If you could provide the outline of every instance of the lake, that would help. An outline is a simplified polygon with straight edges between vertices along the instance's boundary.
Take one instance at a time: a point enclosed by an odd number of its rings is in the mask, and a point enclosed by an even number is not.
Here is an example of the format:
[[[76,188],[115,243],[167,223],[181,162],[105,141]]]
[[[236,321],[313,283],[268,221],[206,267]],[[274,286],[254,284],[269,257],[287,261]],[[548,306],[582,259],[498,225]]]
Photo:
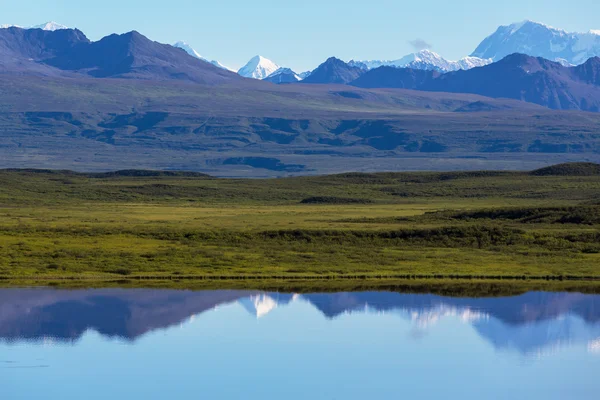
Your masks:
[[[597,399],[600,394],[600,296],[575,293],[532,292],[512,297],[482,298],[456,298],[425,294],[408,294],[388,292],[360,292],[317,294],[268,293],[256,291],[193,291],[126,289],[58,290],[44,289],[0,289],[0,396],[1,400],[34,399],[381,399],[402,398],[435,399]]]

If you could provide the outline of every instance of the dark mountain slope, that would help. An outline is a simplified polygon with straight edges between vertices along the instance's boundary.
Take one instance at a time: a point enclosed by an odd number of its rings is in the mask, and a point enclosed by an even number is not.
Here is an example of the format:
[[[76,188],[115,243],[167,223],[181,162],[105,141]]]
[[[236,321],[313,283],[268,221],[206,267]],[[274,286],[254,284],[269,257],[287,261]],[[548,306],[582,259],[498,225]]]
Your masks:
[[[95,42],[90,42],[83,33],[77,30],[69,29],[50,31],[35,29],[8,28],[0,30],[0,72],[21,75],[63,76],[84,75],[99,78],[110,77],[157,80],[182,80],[205,84],[215,84],[243,80],[236,74],[216,67],[211,64],[191,56],[181,49],[152,41],[135,31],[120,35],[113,34]]]
[[[595,57],[589,59],[586,63],[572,68],[573,74],[580,80],[586,83],[598,86],[600,86],[600,57]]]
[[[152,41],[137,32],[133,31],[122,35],[113,34],[93,43],[82,43],[74,47],[69,51],[44,62],[62,70],[75,71],[100,78],[112,77],[163,80],[170,79],[191,81],[197,83],[214,84],[243,79],[238,75],[214,66],[206,62],[193,57],[182,50],[171,46]]]
[[[69,29],[69,30],[46,31],[39,29],[24,29],[12,27],[5,29],[0,29],[0,51],[3,61],[5,57],[26,57],[38,61],[65,54],[78,44],[89,44],[89,40],[81,31]]]
[[[399,68],[383,66],[376,69],[371,70],[352,82],[353,86],[364,88],[390,88],[413,89],[419,89],[428,85],[435,79],[439,77],[440,73],[434,71],[418,70],[406,68]]]
[[[321,84],[346,84],[356,80],[367,71],[358,67],[351,66],[341,60],[334,57],[331,57],[318,67],[307,77],[300,83]]]
[[[532,57],[521,54],[513,54],[496,63],[484,67],[442,75],[432,83],[425,86],[427,90],[450,92],[473,93],[496,98],[500,97],[517,99],[542,105],[553,109],[574,110],[600,111],[600,87],[592,82],[600,70],[595,59],[591,59],[580,67],[569,68],[545,59]]]
[[[41,29],[24,29],[12,27],[0,30],[0,72],[21,75],[33,75],[54,76],[65,75],[60,71],[43,64],[44,60],[60,56],[69,52],[78,44],[89,44],[89,40],[80,30],[73,30],[45,31]]]

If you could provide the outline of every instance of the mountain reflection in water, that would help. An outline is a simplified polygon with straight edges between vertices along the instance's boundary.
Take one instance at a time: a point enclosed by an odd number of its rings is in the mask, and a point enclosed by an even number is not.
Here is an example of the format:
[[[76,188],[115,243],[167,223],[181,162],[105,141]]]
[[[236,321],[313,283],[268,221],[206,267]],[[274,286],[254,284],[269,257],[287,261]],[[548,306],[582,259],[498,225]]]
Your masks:
[[[482,298],[455,298],[424,294],[406,294],[387,292],[358,292],[323,294],[292,294],[221,290],[214,291],[139,290],[117,289],[76,290],[31,289],[0,289],[0,340],[10,343],[25,341],[40,341],[50,339],[61,342],[75,342],[91,329],[106,337],[134,341],[149,332],[178,325],[192,317],[228,304],[237,303],[257,318],[266,318],[268,314],[279,308],[285,313],[285,306],[293,302],[307,302],[326,318],[335,319],[350,313],[385,313],[412,320],[415,336],[427,334],[441,319],[451,317],[473,326],[479,336],[498,349],[512,349],[524,354],[551,351],[570,344],[586,344],[590,352],[600,353],[600,296],[575,293],[556,293],[534,292],[512,297]]]

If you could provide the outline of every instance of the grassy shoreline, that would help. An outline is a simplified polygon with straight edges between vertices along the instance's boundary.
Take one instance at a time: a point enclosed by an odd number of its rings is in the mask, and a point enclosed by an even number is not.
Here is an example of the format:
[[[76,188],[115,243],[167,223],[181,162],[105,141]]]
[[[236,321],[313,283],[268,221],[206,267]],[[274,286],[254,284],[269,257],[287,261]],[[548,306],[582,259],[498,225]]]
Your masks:
[[[6,282],[17,279],[34,280],[121,279],[238,280],[306,279],[323,281],[363,279],[427,279],[600,280],[600,174],[596,165],[558,166],[534,172],[492,172],[346,174],[331,176],[256,180],[216,179],[196,174],[172,174],[141,171],[105,174],[80,174],[64,171],[0,170],[0,277]]]

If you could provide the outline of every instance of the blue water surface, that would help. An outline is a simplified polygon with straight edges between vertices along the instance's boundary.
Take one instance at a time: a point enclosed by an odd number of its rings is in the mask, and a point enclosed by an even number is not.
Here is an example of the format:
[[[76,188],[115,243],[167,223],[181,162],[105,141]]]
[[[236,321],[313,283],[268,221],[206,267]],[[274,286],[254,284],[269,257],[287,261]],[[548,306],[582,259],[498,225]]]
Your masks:
[[[65,291],[49,289],[1,289],[0,294],[0,398],[4,400],[31,399],[396,399],[598,399],[600,395],[600,296],[571,293],[530,293],[511,297],[476,299],[443,297],[434,295],[369,292],[300,295],[246,291],[188,291],[111,289]]]

